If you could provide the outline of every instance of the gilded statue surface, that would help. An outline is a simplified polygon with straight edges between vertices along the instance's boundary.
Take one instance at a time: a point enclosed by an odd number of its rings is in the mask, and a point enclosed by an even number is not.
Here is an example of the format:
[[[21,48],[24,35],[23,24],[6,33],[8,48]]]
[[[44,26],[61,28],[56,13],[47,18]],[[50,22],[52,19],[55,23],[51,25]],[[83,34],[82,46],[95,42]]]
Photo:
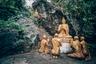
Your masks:
[[[63,17],[62,19],[62,24],[60,24],[58,28],[59,36],[60,37],[66,37],[64,36],[69,35],[69,28],[68,24],[67,24],[65,19]]]
[[[85,37],[81,36],[80,38],[80,42],[82,46],[82,51],[85,57],[85,60],[91,59],[91,57],[89,51],[87,47],[87,44],[85,40]]]
[[[40,43],[40,45],[39,52],[47,54],[48,52],[48,40],[46,36],[47,35],[43,35],[43,37]]]
[[[53,57],[55,54],[56,58],[59,54],[60,52],[60,39],[58,38],[58,34],[55,34],[54,38],[52,38],[52,51]]]
[[[84,58],[84,55],[82,51],[82,47],[80,43],[79,38],[80,37],[76,36],[75,35],[74,40],[72,44],[73,49],[74,47],[74,52],[70,54],[67,55],[73,57],[78,58]]]

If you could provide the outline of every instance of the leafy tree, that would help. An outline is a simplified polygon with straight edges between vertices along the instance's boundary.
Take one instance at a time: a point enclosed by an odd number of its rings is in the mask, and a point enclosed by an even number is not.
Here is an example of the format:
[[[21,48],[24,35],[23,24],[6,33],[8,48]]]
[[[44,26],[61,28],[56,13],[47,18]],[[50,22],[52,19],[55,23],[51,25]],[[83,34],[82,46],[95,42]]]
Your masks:
[[[24,14],[25,13],[26,14],[25,10],[26,12],[26,10],[23,5],[24,5],[25,1],[24,3],[24,0],[0,0],[0,19],[2,20],[6,20],[11,17],[14,16],[15,16],[19,15],[23,13]]]

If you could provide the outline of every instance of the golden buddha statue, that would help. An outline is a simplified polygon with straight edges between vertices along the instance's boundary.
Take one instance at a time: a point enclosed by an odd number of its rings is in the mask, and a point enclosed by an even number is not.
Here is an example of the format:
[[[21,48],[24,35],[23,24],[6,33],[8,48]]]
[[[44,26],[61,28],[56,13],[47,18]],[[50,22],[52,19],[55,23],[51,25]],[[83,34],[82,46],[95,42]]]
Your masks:
[[[82,52],[84,55],[86,60],[91,59],[91,57],[88,49],[87,48],[87,44],[84,37],[82,36],[80,37],[80,41],[82,48]]]
[[[73,53],[67,55],[71,57],[83,59],[84,58],[84,54],[82,52],[82,47],[80,42],[78,36],[76,36],[75,35],[74,40],[72,44],[72,46],[74,49]]]
[[[40,52],[46,54],[49,52],[48,45],[48,40],[46,35],[43,35],[43,37],[40,43],[39,53]]]
[[[86,44],[85,39],[84,41],[85,38],[83,36],[81,37],[80,38],[81,43],[80,41],[81,44],[83,49],[83,53],[87,54],[85,53],[87,53]]]
[[[58,58],[60,51],[60,39],[58,38],[58,34],[56,34],[55,34],[53,39],[52,37],[52,50],[51,51],[54,58]]]
[[[60,24],[58,28],[59,36],[60,37],[66,37],[64,36],[69,35],[69,27],[67,23],[66,22],[65,18],[63,16],[62,20],[62,24]]]

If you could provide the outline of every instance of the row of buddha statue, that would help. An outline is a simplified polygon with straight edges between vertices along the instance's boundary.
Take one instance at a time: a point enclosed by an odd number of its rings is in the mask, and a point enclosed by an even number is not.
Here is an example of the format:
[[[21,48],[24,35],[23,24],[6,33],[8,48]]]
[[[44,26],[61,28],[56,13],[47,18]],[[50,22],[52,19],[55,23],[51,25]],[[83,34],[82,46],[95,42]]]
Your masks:
[[[45,35],[42,35],[43,37],[40,42],[39,48],[38,51],[42,54],[47,55],[45,54],[51,53],[51,54],[53,58],[57,58],[61,55],[59,54],[65,53],[67,56],[77,58],[84,59],[85,58],[89,58],[90,55],[88,50],[86,46],[87,42],[86,44],[85,39],[82,35],[81,37],[75,36],[74,37],[69,34],[69,27],[67,23],[66,22],[65,18],[63,16],[62,21],[62,25],[61,23],[58,27],[58,33],[54,33],[56,34],[50,39]]]

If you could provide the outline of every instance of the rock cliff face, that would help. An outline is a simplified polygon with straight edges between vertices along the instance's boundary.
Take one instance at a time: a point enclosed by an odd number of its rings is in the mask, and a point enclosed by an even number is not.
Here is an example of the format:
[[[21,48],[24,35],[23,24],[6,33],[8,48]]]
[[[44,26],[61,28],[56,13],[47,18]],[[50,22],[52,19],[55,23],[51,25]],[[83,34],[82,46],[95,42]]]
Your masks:
[[[48,36],[51,36],[45,31],[46,30],[42,28],[37,26],[38,25],[34,24],[33,20],[29,18],[21,18],[17,21],[18,23],[18,24],[23,26],[24,28],[24,39],[26,40],[25,43],[27,43],[29,49],[30,47],[34,46],[37,46],[39,41],[40,41],[40,38],[42,38],[42,35],[45,34]],[[26,46],[25,45],[25,47],[26,47]],[[31,48],[31,49],[32,49],[33,48]]]
[[[34,44],[38,34],[39,34],[38,27],[33,23],[31,19],[27,18],[21,18],[17,21],[19,25],[23,25],[21,26],[25,29],[23,29],[24,31],[24,35],[25,43],[27,44],[28,48],[31,48],[29,47],[33,45],[31,44]],[[25,46],[26,48],[26,45]]]
[[[21,24],[24,28],[25,37],[30,38],[32,38],[32,34],[33,36],[33,37],[38,34],[40,35],[43,34],[47,34],[45,35],[50,36],[45,30],[44,28],[37,26],[39,25],[34,24],[34,21],[32,19],[25,17],[26,18],[21,18],[17,21],[20,26]]]
[[[16,25],[21,26],[22,30],[19,30],[21,31],[11,28],[0,29],[0,50],[1,54],[0,52],[0,57],[12,54],[21,53],[27,52],[32,50],[32,47],[37,46],[39,41],[40,41],[40,38],[42,38],[42,35],[45,34],[48,36],[50,36],[45,30],[44,28],[40,27],[39,27],[35,24],[34,23],[32,19],[25,17],[19,19],[15,22],[16,24]],[[15,25],[13,26],[16,27]]]

